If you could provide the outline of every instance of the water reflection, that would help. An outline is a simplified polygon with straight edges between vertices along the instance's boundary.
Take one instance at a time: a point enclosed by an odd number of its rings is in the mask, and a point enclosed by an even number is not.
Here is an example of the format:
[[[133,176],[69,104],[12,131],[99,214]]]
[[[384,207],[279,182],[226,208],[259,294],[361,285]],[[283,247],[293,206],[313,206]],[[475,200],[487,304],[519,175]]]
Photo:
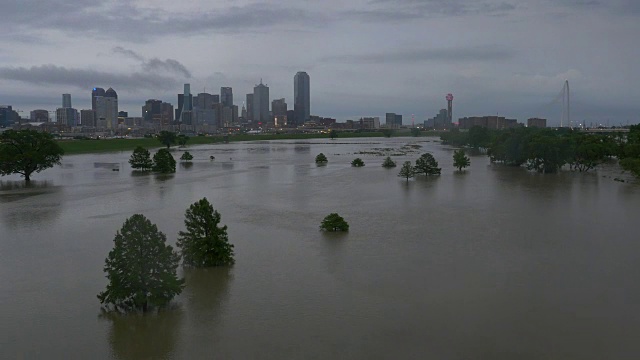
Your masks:
[[[26,226],[40,225],[54,221],[60,214],[62,200],[63,196],[62,187],[53,185],[53,183],[48,181],[32,181],[28,183],[21,181],[0,181],[0,203],[13,203],[9,205],[0,206],[2,217],[7,225],[11,228],[16,228]]]
[[[174,178],[174,174],[156,174],[155,177],[155,179],[157,183],[161,183],[165,182]]]
[[[186,287],[182,295],[187,298],[188,307],[192,311],[196,322],[204,324],[211,324],[218,317],[220,308],[226,303],[229,295],[229,285],[233,278],[232,269],[228,267],[218,267],[214,268],[194,269],[185,269],[184,274]]]
[[[18,181],[0,181],[0,201],[6,198],[15,197],[21,198],[22,197],[27,197],[57,191],[61,188],[59,187],[55,187],[52,181],[35,181],[35,180],[28,182],[20,180]]]
[[[108,340],[113,357],[117,359],[158,359],[175,358],[174,351],[180,336],[179,330],[183,315],[182,310],[174,308],[160,311],[156,314],[129,314],[125,315],[109,313],[101,316],[111,322],[108,336]]]

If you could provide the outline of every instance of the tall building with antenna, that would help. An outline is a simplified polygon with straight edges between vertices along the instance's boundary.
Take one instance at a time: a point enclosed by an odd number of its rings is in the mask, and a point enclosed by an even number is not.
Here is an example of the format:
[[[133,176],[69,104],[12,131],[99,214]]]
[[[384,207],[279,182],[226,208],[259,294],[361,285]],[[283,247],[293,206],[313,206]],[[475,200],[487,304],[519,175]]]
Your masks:
[[[447,123],[445,127],[446,128],[451,128],[453,123],[452,118],[452,112],[453,108],[452,104],[453,100],[453,95],[450,93],[446,95],[447,105],[448,105],[447,110]]]
[[[262,125],[266,125],[270,121],[269,112],[269,87],[262,83],[262,78],[260,83],[254,87],[253,100],[253,121],[258,123]]]

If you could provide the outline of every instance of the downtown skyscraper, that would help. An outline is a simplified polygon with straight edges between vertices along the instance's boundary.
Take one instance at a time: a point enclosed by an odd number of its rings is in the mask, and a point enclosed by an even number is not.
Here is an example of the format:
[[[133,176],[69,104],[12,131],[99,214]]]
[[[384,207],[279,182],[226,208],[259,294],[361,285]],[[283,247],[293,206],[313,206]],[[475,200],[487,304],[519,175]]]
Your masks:
[[[309,120],[310,118],[310,79],[308,73],[300,71],[294,77],[294,107],[295,125],[300,125]]]
[[[261,79],[260,84],[254,87],[253,99],[253,115],[252,120],[261,124],[266,124],[270,122],[269,109],[269,87],[263,84]]]

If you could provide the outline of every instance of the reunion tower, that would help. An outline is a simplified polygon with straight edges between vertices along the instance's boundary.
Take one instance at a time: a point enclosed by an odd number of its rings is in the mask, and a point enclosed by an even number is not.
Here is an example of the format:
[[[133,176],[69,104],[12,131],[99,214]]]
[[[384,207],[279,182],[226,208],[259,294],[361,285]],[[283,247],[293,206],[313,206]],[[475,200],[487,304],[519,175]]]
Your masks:
[[[452,120],[452,107],[453,95],[450,93],[446,95],[446,99],[448,104],[447,113],[447,121],[448,119],[447,127],[451,127],[453,123]]]

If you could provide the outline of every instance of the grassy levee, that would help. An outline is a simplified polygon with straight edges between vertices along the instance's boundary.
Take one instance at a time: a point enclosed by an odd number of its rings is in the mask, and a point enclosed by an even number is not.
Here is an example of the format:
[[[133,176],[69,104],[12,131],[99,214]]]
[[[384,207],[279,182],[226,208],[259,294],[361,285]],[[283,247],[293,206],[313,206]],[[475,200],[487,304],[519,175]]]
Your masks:
[[[163,146],[156,138],[136,138],[134,139],[113,139],[91,140],[60,140],[59,143],[64,150],[66,155],[126,151],[131,151],[138,146],[141,146],[148,149],[159,148]],[[328,134],[258,134],[256,135],[229,135],[229,141],[252,141],[275,140],[329,138]],[[187,146],[205,144],[220,143],[224,141],[223,136],[194,136],[189,139]],[[384,135],[379,132],[364,132],[360,133],[339,133],[337,138],[380,137]]]

